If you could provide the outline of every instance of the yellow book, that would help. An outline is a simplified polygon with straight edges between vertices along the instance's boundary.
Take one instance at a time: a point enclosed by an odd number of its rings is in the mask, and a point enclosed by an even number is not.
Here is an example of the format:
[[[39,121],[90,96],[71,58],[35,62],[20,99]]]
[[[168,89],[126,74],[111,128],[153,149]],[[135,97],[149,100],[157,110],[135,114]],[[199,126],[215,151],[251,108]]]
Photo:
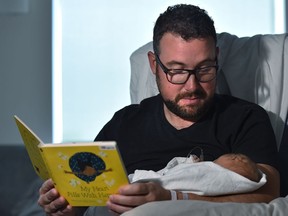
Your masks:
[[[114,141],[72,143],[52,144],[46,144],[41,141],[32,130],[27,127],[24,122],[20,120],[17,116],[14,116],[17,125],[36,173],[44,180],[51,178],[55,182],[55,187],[64,198],[73,206],[105,206],[108,199],[109,195],[116,193],[119,187],[129,183],[126,171],[122,161],[120,153]]]

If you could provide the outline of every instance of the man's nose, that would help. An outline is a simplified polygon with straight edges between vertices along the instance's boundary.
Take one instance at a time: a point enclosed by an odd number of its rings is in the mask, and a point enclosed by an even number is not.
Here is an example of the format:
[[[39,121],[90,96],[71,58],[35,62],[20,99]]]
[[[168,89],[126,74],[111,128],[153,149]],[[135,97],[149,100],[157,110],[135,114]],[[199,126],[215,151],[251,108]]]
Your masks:
[[[191,74],[188,79],[184,85],[184,87],[185,89],[190,91],[196,89],[199,84],[199,82],[196,78],[194,74]]]

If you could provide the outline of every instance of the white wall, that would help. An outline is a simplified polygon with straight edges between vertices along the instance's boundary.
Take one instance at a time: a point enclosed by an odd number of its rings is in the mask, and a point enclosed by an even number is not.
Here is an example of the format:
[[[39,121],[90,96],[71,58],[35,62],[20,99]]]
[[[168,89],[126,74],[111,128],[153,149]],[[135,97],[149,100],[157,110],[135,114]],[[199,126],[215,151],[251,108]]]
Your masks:
[[[288,31],[288,0],[284,0],[285,6],[285,29],[287,33]]]
[[[0,144],[20,144],[22,141],[13,118],[14,113],[21,118],[36,132],[43,141],[50,142],[52,138],[51,77],[51,0],[28,0],[28,8],[21,12],[13,11],[8,11],[1,6],[0,19]],[[3,0],[0,0],[0,7]]]

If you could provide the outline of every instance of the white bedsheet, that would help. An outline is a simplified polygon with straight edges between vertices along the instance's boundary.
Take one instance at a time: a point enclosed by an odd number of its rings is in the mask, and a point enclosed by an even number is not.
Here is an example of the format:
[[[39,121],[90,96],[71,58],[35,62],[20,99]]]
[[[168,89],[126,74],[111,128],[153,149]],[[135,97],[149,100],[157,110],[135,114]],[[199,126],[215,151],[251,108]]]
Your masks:
[[[268,204],[262,203],[218,203],[202,201],[180,200],[182,201],[169,201],[151,202],[144,205],[138,207],[126,213],[122,214],[122,216],[174,216],[191,216],[195,215],[200,216],[230,216],[234,215],[241,216],[288,216],[288,197],[282,198],[283,197],[275,199]]]

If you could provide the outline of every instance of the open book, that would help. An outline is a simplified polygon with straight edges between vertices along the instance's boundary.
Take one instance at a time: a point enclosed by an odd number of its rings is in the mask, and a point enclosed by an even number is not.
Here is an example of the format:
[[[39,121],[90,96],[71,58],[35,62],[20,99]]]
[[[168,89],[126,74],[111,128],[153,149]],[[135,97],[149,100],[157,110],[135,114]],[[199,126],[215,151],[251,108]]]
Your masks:
[[[75,206],[105,206],[109,196],[114,193],[117,193],[117,189],[122,185],[128,184],[128,177],[119,152],[117,147],[116,142],[112,141],[83,143],[78,143],[46,144],[41,141],[32,130],[31,130],[16,116],[14,116],[17,125],[36,173],[44,180],[51,178],[54,182],[56,188],[62,196],[66,198],[70,205]]]

